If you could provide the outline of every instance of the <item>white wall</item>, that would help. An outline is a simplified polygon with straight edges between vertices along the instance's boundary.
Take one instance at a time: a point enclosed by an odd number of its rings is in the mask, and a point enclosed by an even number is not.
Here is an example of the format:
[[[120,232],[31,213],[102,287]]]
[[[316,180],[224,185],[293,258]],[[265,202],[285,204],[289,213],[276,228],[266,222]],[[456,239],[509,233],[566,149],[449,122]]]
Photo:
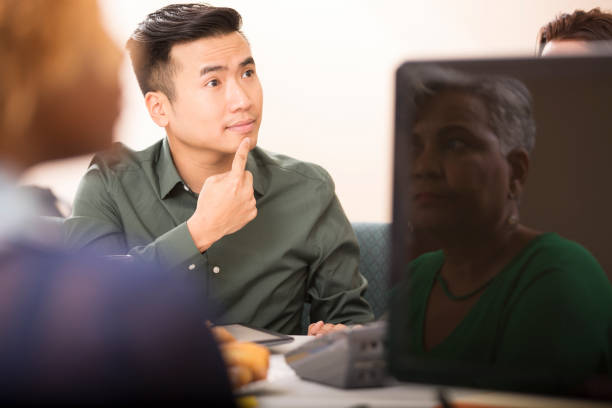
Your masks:
[[[264,91],[264,117],[260,132],[259,146],[323,165],[335,180],[338,195],[350,219],[357,221],[389,221],[391,217],[391,183],[394,81],[394,71],[401,61],[409,59],[533,54],[537,32],[540,26],[562,12],[595,7],[612,10],[612,0],[428,0],[306,0],[250,0],[214,1],[210,4],[234,7],[243,15],[243,30],[250,41]],[[134,148],[144,148],[163,136],[162,131],[151,123],[143,104],[141,95],[127,60],[121,75],[124,85],[124,111],[116,127],[115,138]],[[139,21],[148,13],[171,2],[167,0],[99,0],[111,34],[122,46]],[[39,166],[26,174],[23,181],[49,186],[61,197],[70,202],[90,158],[86,157]]]

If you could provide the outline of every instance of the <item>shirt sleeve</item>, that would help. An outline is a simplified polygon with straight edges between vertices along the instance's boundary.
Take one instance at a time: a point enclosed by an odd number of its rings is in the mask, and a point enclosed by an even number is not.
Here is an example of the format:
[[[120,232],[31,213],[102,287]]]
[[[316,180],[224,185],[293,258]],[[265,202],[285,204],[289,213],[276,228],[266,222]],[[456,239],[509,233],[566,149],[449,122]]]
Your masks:
[[[311,322],[322,320],[328,323],[358,324],[372,321],[374,316],[370,306],[363,296],[367,286],[367,281],[358,270],[359,264],[359,249],[357,240],[350,224],[333,189],[333,183],[330,178],[327,183],[321,185],[319,195],[322,205],[322,210],[320,216],[314,226],[311,235],[311,241],[319,258],[311,265],[307,292],[311,304],[310,315]]]
[[[206,256],[200,253],[192,239],[187,227],[186,223],[182,223],[159,237],[147,245],[128,247],[122,225],[122,221],[108,184],[104,179],[97,165],[92,165],[80,183],[74,202],[72,216],[65,221],[66,244],[73,249],[90,249],[101,255],[118,255],[129,254],[143,261],[155,263],[171,269],[178,268],[189,270],[197,268],[206,267]]]

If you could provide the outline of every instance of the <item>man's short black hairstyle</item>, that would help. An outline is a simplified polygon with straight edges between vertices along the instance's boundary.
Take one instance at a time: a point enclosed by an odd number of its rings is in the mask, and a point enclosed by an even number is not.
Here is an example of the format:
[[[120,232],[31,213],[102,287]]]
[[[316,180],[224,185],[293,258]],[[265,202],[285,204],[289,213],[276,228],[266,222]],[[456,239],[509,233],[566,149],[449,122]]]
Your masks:
[[[176,62],[171,61],[170,54],[173,45],[208,37],[213,37],[240,31],[242,20],[240,14],[232,8],[216,7],[199,3],[190,4],[173,4],[162,8],[148,15],[138,26],[127,43],[127,48],[130,54],[134,71],[143,95],[150,91],[161,91],[172,101],[174,97],[173,75],[176,68]]]

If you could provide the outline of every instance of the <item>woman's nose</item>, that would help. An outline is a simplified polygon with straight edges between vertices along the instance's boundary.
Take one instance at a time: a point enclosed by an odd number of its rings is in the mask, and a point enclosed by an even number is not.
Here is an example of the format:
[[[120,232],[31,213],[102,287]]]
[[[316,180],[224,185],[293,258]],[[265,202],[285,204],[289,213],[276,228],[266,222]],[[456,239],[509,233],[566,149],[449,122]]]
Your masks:
[[[419,149],[414,149],[414,154],[410,156],[412,161],[411,166],[413,176],[418,178],[433,177],[439,177],[441,174],[441,159],[440,152],[433,146],[427,144]]]

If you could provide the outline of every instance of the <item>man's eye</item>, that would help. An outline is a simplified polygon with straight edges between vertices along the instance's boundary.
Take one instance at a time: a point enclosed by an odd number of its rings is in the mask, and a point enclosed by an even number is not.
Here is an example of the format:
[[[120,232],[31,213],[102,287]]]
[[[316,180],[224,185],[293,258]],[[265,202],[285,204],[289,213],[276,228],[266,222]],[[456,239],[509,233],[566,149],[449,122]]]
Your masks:
[[[254,70],[250,69],[248,70],[247,70],[242,74],[242,78],[246,78],[250,77],[254,75]]]
[[[204,85],[207,87],[217,87],[219,85],[219,81],[216,79],[214,79],[209,81]]]

